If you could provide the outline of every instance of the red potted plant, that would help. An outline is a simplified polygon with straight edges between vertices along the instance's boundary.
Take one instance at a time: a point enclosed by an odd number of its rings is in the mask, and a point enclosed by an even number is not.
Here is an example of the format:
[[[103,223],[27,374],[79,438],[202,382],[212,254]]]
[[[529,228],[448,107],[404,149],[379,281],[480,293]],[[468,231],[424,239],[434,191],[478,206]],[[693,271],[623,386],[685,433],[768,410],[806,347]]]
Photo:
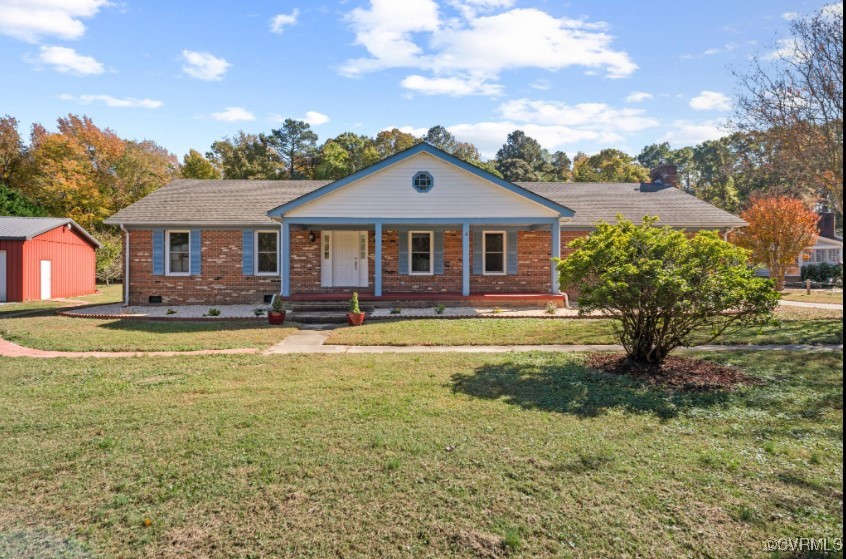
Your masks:
[[[350,326],[360,326],[364,321],[365,317],[365,313],[360,310],[358,296],[357,292],[353,292],[350,302],[349,311],[347,314],[347,321]]]
[[[286,316],[286,312],[283,307],[283,301],[278,295],[274,295],[271,305],[271,308],[268,312],[268,322],[272,325],[280,325],[284,323]]]

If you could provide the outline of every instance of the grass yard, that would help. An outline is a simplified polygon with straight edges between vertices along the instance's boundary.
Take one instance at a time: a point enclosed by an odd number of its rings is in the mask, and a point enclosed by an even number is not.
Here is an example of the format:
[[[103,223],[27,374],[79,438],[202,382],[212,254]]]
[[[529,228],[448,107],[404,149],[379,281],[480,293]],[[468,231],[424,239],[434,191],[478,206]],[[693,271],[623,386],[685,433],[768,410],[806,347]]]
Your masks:
[[[103,284],[97,284],[98,293],[86,296],[70,298],[65,301],[43,300],[14,303],[10,303],[0,304],[0,317],[10,314],[25,311],[33,311],[65,307],[73,305],[69,301],[78,301],[85,304],[92,304],[99,303],[104,304],[122,301],[122,286],[119,284],[114,284],[107,286]]]
[[[830,290],[812,290],[810,294],[807,294],[806,290],[798,289],[787,289],[782,292],[782,300],[805,302],[812,303],[818,303],[843,304],[843,290],[834,291]]]
[[[614,321],[594,319],[405,319],[371,320],[360,327],[336,329],[326,343],[337,345],[463,345],[608,344],[617,343],[614,333]],[[744,332],[720,339],[715,343],[738,344],[831,344],[842,343],[842,311],[792,307],[779,307],[776,312],[782,324]]]
[[[842,353],[723,353],[709,358],[741,366],[763,384],[730,393],[670,393],[585,369],[582,355],[522,354],[255,356],[223,356],[105,360],[0,360],[0,557],[222,558],[227,557],[569,557],[714,558],[765,557],[764,541],[772,537],[842,537]]]
[[[31,315],[0,319],[0,337],[24,346],[39,349],[65,351],[182,351],[208,349],[253,348],[265,348],[281,340],[294,331],[295,327],[270,326],[264,321],[257,320],[206,322],[125,320],[119,319],[96,319],[55,316],[53,310],[48,310],[37,316]]]

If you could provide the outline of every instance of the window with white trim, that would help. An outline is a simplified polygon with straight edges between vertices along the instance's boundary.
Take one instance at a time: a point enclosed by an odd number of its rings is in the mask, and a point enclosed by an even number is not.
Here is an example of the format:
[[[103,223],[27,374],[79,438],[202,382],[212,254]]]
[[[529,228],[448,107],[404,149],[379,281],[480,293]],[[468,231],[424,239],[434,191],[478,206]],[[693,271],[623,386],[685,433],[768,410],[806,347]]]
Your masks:
[[[256,253],[255,261],[257,275],[276,275],[279,273],[278,264],[278,247],[279,231],[256,231],[254,244]]]
[[[433,232],[409,232],[409,257],[410,261],[409,270],[411,274],[429,275],[432,274],[433,258]]]
[[[483,266],[484,274],[506,274],[506,232],[483,232]]]
[[[166,275],[190,275],[190,231],[167,231],[166,236],[166,242],[167,266]]]

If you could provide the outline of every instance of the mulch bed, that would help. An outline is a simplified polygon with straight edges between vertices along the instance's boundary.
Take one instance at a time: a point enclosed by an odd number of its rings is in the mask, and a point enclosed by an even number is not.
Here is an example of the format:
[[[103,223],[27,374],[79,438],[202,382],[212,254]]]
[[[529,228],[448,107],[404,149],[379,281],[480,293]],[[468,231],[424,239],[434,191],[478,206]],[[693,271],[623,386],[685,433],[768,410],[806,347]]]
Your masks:
[[[594,369],[607,373],[627,376],[648,384],[660,386],[675,390],[696,391],[731,390],[739,386],[758,384],[757,380],[746,375],[736,368],[704,360],[669,356],[662,365],[647,365],[630,362],[626,355],[594,353],[587,358],[587,365]]]

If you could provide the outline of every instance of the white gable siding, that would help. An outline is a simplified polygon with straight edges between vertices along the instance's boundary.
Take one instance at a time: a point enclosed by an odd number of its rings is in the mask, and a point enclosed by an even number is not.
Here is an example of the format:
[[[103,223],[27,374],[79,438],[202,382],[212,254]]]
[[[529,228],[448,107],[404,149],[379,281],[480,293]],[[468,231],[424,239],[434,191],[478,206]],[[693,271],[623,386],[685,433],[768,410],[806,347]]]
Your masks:
[[[342,217],[377,218],[406,217],[410,218],[477,217],[553,217],[559,215],[556,211],[507,190],[458,167],[425,153],[420,153],[374,173],[287,213],[287,217]],[[412,186],[412,178],[419,171],[427,171],[433,176],[434,186],[428,193],[419,193]]]

